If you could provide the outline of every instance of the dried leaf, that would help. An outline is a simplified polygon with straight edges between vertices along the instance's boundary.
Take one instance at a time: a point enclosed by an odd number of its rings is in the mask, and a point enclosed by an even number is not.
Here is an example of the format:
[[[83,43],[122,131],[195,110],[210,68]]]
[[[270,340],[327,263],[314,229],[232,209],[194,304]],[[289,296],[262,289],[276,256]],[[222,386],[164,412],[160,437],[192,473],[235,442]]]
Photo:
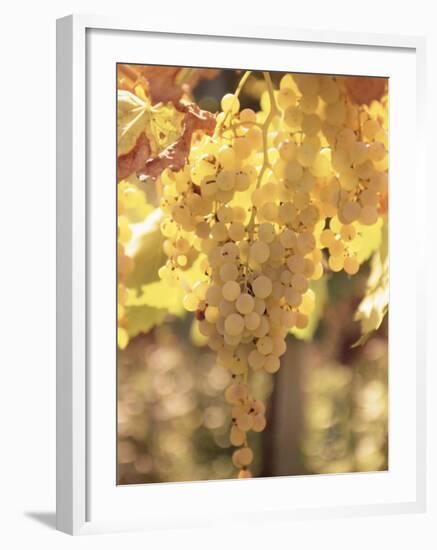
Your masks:
[[[184,106],[185,114],[183,132],[179,139],[163,151],[156,157],[148,160],[145,164],[143,168],[138,171],[138,175],[143,176],[158,177],[164,169],[168,167],[176,171],[183,167],[190,151],[192,135],[199,130],[211,136],[215,128],[215,115],[207,111],[203,111],[195,104],[189,104]]]
[[[141,97],[125,90],[119,90],[117,105],[117,129],[118,161],[118,178],[123,179],[138,171],[146,162],[149,158],[157,155],[180,136],[182,131],[182,121],[185,115],[174,108],[172,104],[161,104],[152,106],[147,96]]]
[[[357,77],[345,77],[344,80],[345,86],[350,99],[355,103],[359,105],[365,104],[370,105],[373,100],[380,100],[385,95],[387,87],[386,80],[385,78],[370,77]]]
[[[133,65],[120,64],[118,67],[118,87],[133,92],[135,91],[136,86],[141,86],[146,94],[149,95],[153,104],[161,102],[174,102],[176,109],[181,99],[184,94],[190,94],[194,87],[203,79],[214,79],[220,71],[217,69],[189,69],[173,67]]]
[[[129,153],[118,157],[117,166],[117,176],[119,180],[124,179],[137,172],[145,163],[150,156],[151,151],[150,150],[149,142],[144,133],[141,133],[133,149]]]

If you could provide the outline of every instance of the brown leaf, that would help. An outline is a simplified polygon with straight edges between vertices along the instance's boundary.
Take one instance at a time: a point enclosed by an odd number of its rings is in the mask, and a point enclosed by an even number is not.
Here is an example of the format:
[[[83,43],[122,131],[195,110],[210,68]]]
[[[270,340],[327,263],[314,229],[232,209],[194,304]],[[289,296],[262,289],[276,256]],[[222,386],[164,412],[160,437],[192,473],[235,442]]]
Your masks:
[[[189,154],[193,134],[197,131],[200,130],[211,136],[215,128],[215,115],[207,111],[202,111],[195,103],[185,105],[181,104],[181,108],[185,113],[183,132],[180,138],[171,145],[162,151],[157,157],[147,160],[141,169],[137,169],[137,174],[157,178],[164,169],[168,167],[176,171],[183,167]]]
[[[119,180],[123,179],[136,172],[143,166],[149,157],[151,152],[149,144],[146,136],[143,132],[139,137],[133,149],[128,154],[120,156],[117,163],[117,175]]]
[[[386,78],[368,77],[345,77],[344,81],[346,89],[351,100],[355,103],[359,105],[365,104],[369,105],[374,100],[380,100],[386,92]]]
[[[147,95],[151,97],[152,105],[161,102],[166,103],[170,101],[174,103],[176,108],[184,93],[190,93],[200,80],[215,78],[220,71],[217,69],[193,69],[187,78],[181,83],[178,82],[178,77],[184,69],[179,67],[149,66],[120,64],[118,67],[118,87],[133,92],[135,87],[139,84],[143,87]]]

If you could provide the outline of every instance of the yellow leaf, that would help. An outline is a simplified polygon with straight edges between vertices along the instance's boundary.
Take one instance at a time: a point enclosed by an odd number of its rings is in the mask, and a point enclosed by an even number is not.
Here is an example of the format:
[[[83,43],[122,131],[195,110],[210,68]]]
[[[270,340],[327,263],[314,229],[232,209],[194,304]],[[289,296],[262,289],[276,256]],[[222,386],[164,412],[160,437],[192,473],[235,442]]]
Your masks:
[[[151,106],[149,102],[144,101],[132,93],[125,90],[118,90],[117,115],[118,143],[118,155],[124,155],[128,153],[134,148],[138,138],[143,132],[147,132],[151,117]]]
[[[167,313],[166,309],[160,309],[143,305],[136,305],[134,306],[126,307],[127,328],[129,336],[129,339],[131,339],[140,333],[147,333],[155,326],[163,323]]]
[[[183,114],[176,110],[171,103],[166,105],[158,104],[153,107],[147,97],[142,98],[125,90],[118,90],[117,112],[118,150],[119,156],[129,153],[134,147],[140,135],[145,132],[151,151],[151,157],[156,155],[164,148],[175,141],[181,135]]]
[[[122,327],[118,327],[117,334],[117,339],[118,347],[121,349],[125,349],[128,344],[129,340],[129,335],[126,329]]]
[[[371,262],[371,268],[367,284],[365,295],[358,307],[355,317],[361,323],[361,337],[353,346],[359,345],[365,342],[373,331],[379,328],[388,310],[389,290],[389,268],[387,230],[387,225],[384,224],[381,243],[379,249],[373,256]]]
[[[154,308],[166,310],[169,313],[174,315],[181,316],[184,312],[182,305],[182,301],[184,294],[183,290],[178,286],[171,286],[161,279],[142,286],[140,293],[132,293],[128,292],[127,305],[146,305]]]
[[[328,289],[326,277],[322,277],[318,280],[312,281],[309,288],[314,292],[315,306],[312,312],[309,316],[309,321],[307,327],[303,329],[294,328],[290,329],[290,333],[294,335],[296,338],[307,341],[311,341],[317,329],[320,320],[322,316],[324,307],[328,297]]]
[[[201,333],[199,329],[199,325],[197,320],[193,319],[190,331],[190,337],[191,341],[194,345],[198,347],[202,347],[206,345],[208,341],[208,338]]]
[[[126,248],[126,252],[134,261],[134,267],[127,277],[126,282],[126,286],[139,289],[145,284],[158,280],[158,270],[166,262],[166,257],[163,251],[163,244],[164,238],[159,227],[162,217],[162,213],[160,209],[155,209],[141,224],[131,224],[132,238]]]
[[[349,249],[356,254],[358,262],[361,264],[368,260],[375,251],[378,250],[381,245],[382,239],[382,232],[383,222],[382,218],[378,218],[377,222],[370,226],[362,225],[355,221],[354,224],[357,234],[354,240],[347,245]]]

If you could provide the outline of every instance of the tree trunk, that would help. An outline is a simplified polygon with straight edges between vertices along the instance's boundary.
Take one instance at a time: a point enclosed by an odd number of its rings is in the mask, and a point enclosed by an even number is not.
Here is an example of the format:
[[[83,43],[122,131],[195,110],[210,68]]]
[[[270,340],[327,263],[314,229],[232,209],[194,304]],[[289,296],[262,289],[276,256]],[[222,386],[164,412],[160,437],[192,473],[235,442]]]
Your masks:
[[[281,361],[281,368],[274,376],[274,388],[270,402],[270,411],[268,421],[268,427],[265,433],[264,448],[264,465],[262,475],[266,477],[274,476],[297,475],[305,473],[305,469],[301,459],[300,444],[303,428],[303,396],[302,385],[305,365],[311,354],[311,345],[294,340],[287,345],[287,350]]]

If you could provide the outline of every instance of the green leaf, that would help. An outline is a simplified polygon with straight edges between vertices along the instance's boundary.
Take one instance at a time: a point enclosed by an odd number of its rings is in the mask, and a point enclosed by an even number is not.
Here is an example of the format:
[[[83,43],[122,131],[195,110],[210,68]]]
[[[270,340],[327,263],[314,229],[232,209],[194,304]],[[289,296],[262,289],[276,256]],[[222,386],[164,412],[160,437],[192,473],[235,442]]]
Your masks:
[[[140,135],[144,133],[147,137],[152,156],[156,156],[159,152],[177,139],[181,135],[183,114],[177,111],[172,104],[159,104],[153,107],[147,97],[141,98],[127,90],[119,90],[117,101],[118,156],[124,155],[130,152],[135,146]]]
[[[178,286],[170,286],[164,280],[159,280],[142,286],[140,292],[132,294],[128,293],[127,305],[146,305],[153,308],[162,309],[173,315],[182,316],[184,312],[182,301],[184,294],[183,290]]]
[[[127,277],[126,282],[126,287],[135,288],[140,291],[143,285],[159,280],[158,273],[159,268],[165,263],[166,257],[163,251],[163,244],[164,238],[159,227],[162,217],[162,213],[160,209],[155,209],[141,224],[130,224],[133,235],[126,251],[134,260],[134,267]]]
[[[181,272],[181,284],[173,287],[163,280],[159,279],[142,285],[139,289],[128,289],[128,293],[126,303],[128,305],[145,305],[160,309],[165,309],[168,313],[178,316],[182,316],[186,313],[182,303],[186,290],[191,289],[195,282],[205,280],[205,276],[200,269],[200,259],[198,257],[189,270]]]
[[[353,347],[360,345],[368,339],[372,332],[379,328],[388,310],[389,288],[389,267],[388,248],[387,225],[383,225],[382,238],[379,249],[372,257],[370,273],[368,279],[364,298],[359,305],[354,319],[361,322],[361,338],[355,343]]]
[[[126,310],[125,314],[127,319],[127,330],[130,340],[140,333],[147,333],[155,326],[163,323],[168,311],[164,309],[159,309],[154,307],[150,307],[146,305],[136,305],[132,306],[126,306]]]
[[[199,329],[199,324],[197,320],[193,319],[190,330],[190,339],[193,344],[198,347],[202,347],[207,345],[208,339],[208,338],[201,333]]]
[[[306,341],[311,341],[313,338],[319,324],[328,296],[328,288],[326,276],[324,276],[317,280],[311,282],[310,289],[314,292],[315,306],[312,312],[309,316],[309,321],[307,327],[303,329],[294,328],[290,329],[290,333],[294,335],[297,338]]]
[[[151,107],[150,103],[141,99],[132,93],[125,90],[118,90],[117,113],[118,147],[118,155],[124,155],[128,153],[134,148],[138,138],[144,131],[147,136],[147,129],[150,123],[151,117]]]
[[[363,225],[357,222],[353,224],[356,228],[357,236],[352,242],[348,244],[348,248],[353,252],[355,252],[358,262],[361,264],[368,260],[374,252],[380,248],[382,241],[382,235],[383,221],[380,217],[377,222],[370,226]]]

